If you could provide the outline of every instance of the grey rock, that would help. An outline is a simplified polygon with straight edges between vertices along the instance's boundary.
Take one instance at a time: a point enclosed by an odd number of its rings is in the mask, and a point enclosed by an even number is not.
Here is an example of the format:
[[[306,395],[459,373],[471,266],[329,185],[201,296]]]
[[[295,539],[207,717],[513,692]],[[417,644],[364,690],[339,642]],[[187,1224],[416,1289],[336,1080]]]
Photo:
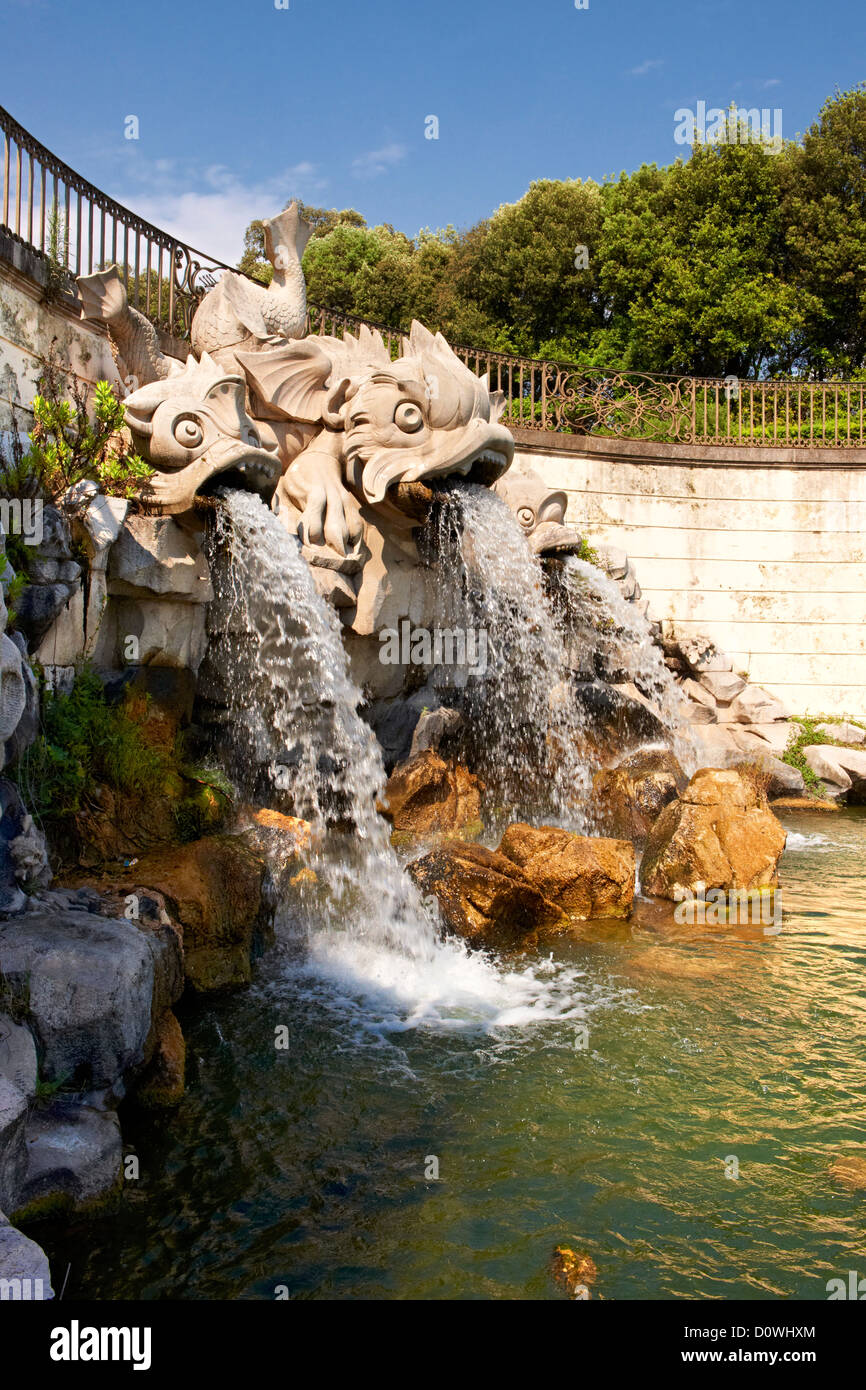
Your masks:
[[[28,1125],[26,1138],[27,1168],[18,1196],[18,1207],[23,1208],[40,1199],[61,1196],[71,1198],[75,1205],[87,1203],[104,1196],[114,1188],[121,1174],[122,1148],[120,1125],[115,1113],[58,1097],[49,1108],[35,1112]]]
[[[714,697],[717,702],[731,702],[745,689],[746,683],[744,679],[732,672],[705,670],[699,676],[699,683]]]
[[[410,757],[427,749],[438,751],[447,740],[458,734],[463,725],[463,718],[459,712],[443,705],[436,709],[423,711],[414,730],[410,751]]]
[[[67,586],[59,582],[52,584],[30,584],[23,591],[19,599],[17,614],[17,625],[32,643],[44,635],[68,601],[70,596]]]
[[[43,537],[38,548],[38,556],[42,559],[54,559],[63,561],[72,559],[71,538],[69,525],[62,513],[53,505],[44,505],[42,512]]]
[[[804,796],[807,792],[805,781],[801,772],[796,768],[790,766],[770,753],[760,759],[761,766],[772,776],[767,788],[767,794],[770,799],[785,796]]]
[[[866,750],[851,749],[822,745],[813,745],[804,748],[803,753],[808,764],[822,781],[830,795],[836,798],[845,795],[848,801],[860,804],[866,797]]]
[[[6,633],[21,655],[21,673],[24,691],[24,706],[12,733],[6,738],[4,754],[6,766],[15,762],[34,741],[39,730],[40,710],[39,687],[28,659],[26,640],[21,632]]]
[[[48,1260],[42,1248],[10,1224],[0,1210],[0,1290],[0,1300],[44,1301],[54,1298]]]
[[[678,636],[678,650],[692,671],[698,675],[704,672],[730,672],[732,668],[732,661],[718,649],[712,639],[706,636],[705,635]]]
[[[7,778],[0,778],[0,914],[18,913],[26,906],[27,900],[18,883],[15,860],[11,850],[11,844],[23,832],[26,813],[18,791],[14,784]]]
[[[0,1076],[0,1200],[5,1208],[14,1209],[28,1162],[25,1147],[25,1132],[28,1110],[27,1098],[21,1090],[5,1077]]]
[[[0,1078],[4,1078],[30,1099],[35,1095],[38,1076],[38,1065],[36,1047],[32,1034],[24,1025],[16,1023],[9,1015],[0,1013]]]
[[[168,596],[188,602],[208,603],[213,597],[208,568],[203,554],[195,538],[183,529],[170,517],[150,517],[134,514],[126,518],[117,540],[111,548],[108,569],[110,593],[139,598],[147,596],[161,597]]]
[[[693,679],[689,677],[682,682],[680,688],[684,696],[689,700],[714,711],[716,703],[715,697],[710,691]]]
[[[178,947],[126,920],[101,917],[85,911],[54,911],[17,917],[0,924],[0,976],[37,1038],[46,1081],[70,1080],[96,1088],[110,1084],[143,1061],[151,1024],[153,1000],[171,974],[165,957]]]
[[[748,724],[766,724],[788,719],[790,713],[781,702],[757,685],[748,684],[733,700],[730,709],[730,717],[733,722]]]
[[[821,723],[816,726],[817,732],[830,739],[837,740],[841,743],[858,745],[866,743],[866,730],[845,720],[839,723]]]

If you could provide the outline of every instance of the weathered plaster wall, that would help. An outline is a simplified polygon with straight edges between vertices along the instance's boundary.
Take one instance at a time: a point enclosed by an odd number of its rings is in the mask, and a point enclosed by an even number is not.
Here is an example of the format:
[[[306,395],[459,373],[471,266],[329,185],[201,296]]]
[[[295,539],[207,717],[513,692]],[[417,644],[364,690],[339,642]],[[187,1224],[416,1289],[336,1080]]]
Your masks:
[[[568,493],[567,521],[598,542],[616,545],[627,551],[654,616],[684,631],[709,634],[753,680],[782,699],[793,712],[866,714],[866,451],[721,448],[563,437],[556,440],[519,430],[515,467],[533,468],[549,484]]]

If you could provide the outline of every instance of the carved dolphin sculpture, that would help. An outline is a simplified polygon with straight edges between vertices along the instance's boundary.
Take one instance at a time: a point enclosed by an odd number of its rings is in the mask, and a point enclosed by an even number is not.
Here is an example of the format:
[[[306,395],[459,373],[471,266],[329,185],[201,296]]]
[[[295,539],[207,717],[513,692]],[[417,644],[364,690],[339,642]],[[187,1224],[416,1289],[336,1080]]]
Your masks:
[[[128,386],[135,387],[172,376],[183,370],[182,363],[162,351],[156,329],[139,311],[129,306],[126,285],[120,267],[116,263],[107,269],[77,278],[77,285],[82,304],[82,314],[85,319],[105,324],[122,360],[122,373]]]
[[[274,268],[273,279],[267,288],[240,274],[227,271],[201,301],[193,320],[190,338],[196,355],[206,352],[213,356],[244,345],[249,348],[273,338],[291,340],[301,336],[306,322],[306,292],[301,259],[312,229],[301,216],[297,200],[293,200],[287,209],[275,217],[264,221],[265,251]]]
[[[494,489],[510,508],[527,536],[531,549],[538,555],[564,554],[578,552],[582,545],[582,537],[572,528],[564,524],[567,504],[567,493],[551,490],[541,477],[532,470],[521,472],[510,472],[494,484]]]
[[[197,496],[219,483],[257,492],[270,502],[281,468],[274,441],[263,442],[258,426],[246,413],[244,379],[226,373],[205,353],[199,363],[191,356],[184,369],[169,379],[144,385],[125,399],[126,421],[136,446],[156,470],[141,493],[163,513],[174,515],[191,512]]]

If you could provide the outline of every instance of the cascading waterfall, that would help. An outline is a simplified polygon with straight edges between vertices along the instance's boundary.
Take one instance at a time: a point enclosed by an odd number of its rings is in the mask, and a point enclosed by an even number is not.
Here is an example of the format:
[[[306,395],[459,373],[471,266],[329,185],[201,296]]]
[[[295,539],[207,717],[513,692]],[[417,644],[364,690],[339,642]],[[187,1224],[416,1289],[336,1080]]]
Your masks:
[[[559,580],[562,590],[567,646],[577,654],[569,656],[569,664],[576,669],[587,652],[591,656],[596,674],[613,683],[632,685],[648,700],[665,731],[665,738],[683,765],[690,765],[693,759],[693,749],[680,713],[681,696],[670,670],[665,666],[662,653],[652,634],[649,620],[642,609],[625,598],[617,584],[597,566],[571,555],[561,561]]]
[[[507,971],[456,939],[440,940],[434,905],[424,902],[391,847],[388,825],[375,809],[386,779],[378,744],[357,711],[362,695],[350,678],[337,615],[318,593],[297,541],[255,495],[229,490],[219,504],[207,547],[215,593],[204,685],[219,688],[224,702],[222,727],[234,746],[233,771],[247,792],[266,804],[287,804],[314,824],[314,847],[307,859],[320,881],[303,898],[306,951],[297,971],[338,986],[340,1007],[353,1016],[362,997],[361,1026],[367,1033],[393,1032],[422,1024],[507,1026],[550,1018],[582,1017],[584,993],[574,970],[541,965]]]
[[[487,669],[476,677],[458,668],[438,667],[433,682],[440,690],[452,686],[469,716],[469,725],[476,733],[473,761],[501,798],[523,814],[553,814],[562,825],[579,825],[590,784],[585,749],[585,717],[571,696],[563,627],[546,592],[541,564],[507,505],[490,490],[474,484],[457,483],[442,492],[433,520],[440,620],[445,627],[473,629],[487,634]]]

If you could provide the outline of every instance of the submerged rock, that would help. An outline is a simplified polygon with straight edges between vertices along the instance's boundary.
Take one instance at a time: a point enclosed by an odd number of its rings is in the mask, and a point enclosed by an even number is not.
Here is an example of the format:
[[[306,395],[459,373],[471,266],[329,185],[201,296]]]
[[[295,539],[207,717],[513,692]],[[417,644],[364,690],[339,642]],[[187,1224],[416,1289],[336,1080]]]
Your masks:
[[[459,763],[447,762],[431,749],[426,749],[396,768],[388,780],[385,790],[387,805],[383,809],[392,822],[394,831],[419,836],[454,833],[479,820],[481,812],[480,784],[477,778]]]
[[[651,896],[675,899],[681,890],[697,891],[698,883],[707,888],[755,888],[776,886],[778,865],[786,840],[786,832],[753,782],[734,770],[703,769],[696,773],[680,796],[664,808],[649,833],[640,872],[642,890]]]
[[[669,749],[658,748],[641,750],[625,759],[615,767],[601,770],[593,779],[593,807],[598,828],[616,837],[642,843],[661,810],[685,788],[687,779],[678,760]]]
[[[504,855],[482,846],[459,844],[436,850],[409,865],[409,874],[423,893],[436,895],[445,928],[480,946],[514,947],[539,928],[565,925],[567,920],[562,910],[549,901],[528,879],[519,867]]]
[[[498,851],[520,867],[530,882],[549,900],[565,911],[571,919],[583,920],[606,917],[628,917],[633,902],[635,882],[635,855],[633,845],[625,840],[578,836],[557,827],[546,826],[537,828],[523,823],[514,823],[506,830]]]
[[[588,1286],[595,1282],[598,1274],[597,1266],[590,1256],[576,1252],[568,1247],[557,1246],[553,1253],[551,1267],[554,1279],[571,1297],[588,1299],[590,1295]]]

